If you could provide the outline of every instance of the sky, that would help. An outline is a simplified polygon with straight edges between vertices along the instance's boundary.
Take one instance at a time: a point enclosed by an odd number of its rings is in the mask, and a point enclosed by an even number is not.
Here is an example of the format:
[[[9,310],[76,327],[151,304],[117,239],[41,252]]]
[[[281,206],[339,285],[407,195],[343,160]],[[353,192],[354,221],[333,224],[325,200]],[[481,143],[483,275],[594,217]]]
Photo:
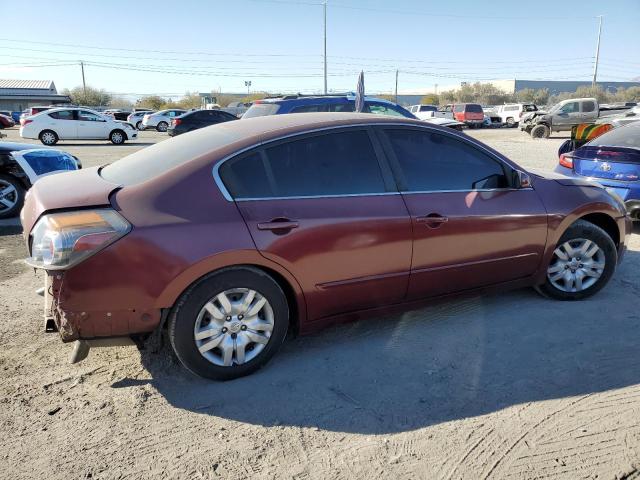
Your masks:
[[[187,92],[247,92],[246,82],[251,81],[250,90],[274,93],[315,92],[323,91],[323,0],[102,0],[58,0],[52,17],[51,0],[0,0],[0,78],[53,80],[59,90],[83,84],[79,62],[83,60],[87,85],[130,97],[148,94],[177,97]],[[364,70],[367,92],[390,93],[394,90],[397,70],[399,93],[422,93],[453,88],[463,81],[502,79],[590,80],[593,74],[599,15],[603,15],[603,22],[598,80],[625,81],[640,77],[640,0],[537,0],[533,2],[521,0],[327,0],[327,54],[329,91],[355,91],[359,70]]]

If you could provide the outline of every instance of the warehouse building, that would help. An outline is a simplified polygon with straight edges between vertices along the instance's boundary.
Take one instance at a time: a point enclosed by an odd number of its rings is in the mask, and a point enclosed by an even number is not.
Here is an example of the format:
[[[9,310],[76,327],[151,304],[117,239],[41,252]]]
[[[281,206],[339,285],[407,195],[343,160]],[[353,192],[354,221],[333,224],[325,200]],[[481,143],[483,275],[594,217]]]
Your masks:
[[[0,110],[21,111],[29,107],[41,105],[49,105],[71,103],[70,96],[58,94],[57,90],[53,81],[49,80],[6,80],[0,79]]]

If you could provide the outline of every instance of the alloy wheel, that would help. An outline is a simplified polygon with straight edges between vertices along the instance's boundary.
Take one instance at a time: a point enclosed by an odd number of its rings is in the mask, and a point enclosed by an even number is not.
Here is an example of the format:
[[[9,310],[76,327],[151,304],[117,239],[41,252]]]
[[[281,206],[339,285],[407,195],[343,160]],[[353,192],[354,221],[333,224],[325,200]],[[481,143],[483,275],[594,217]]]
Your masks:
[[[123,143],[124,139],[122,133],[118,132],[114,132],[113,134],[112,132],[111,139],[112,143],[117,144]]]
[[[258,355],[269,342],[274,326],[274,311],[266,298],[255,290],[243,288],[236,288],[221,292],[205,304],[200,311],[197,317],[194,328],[194,340],[198,349],[202,356],[215,365],[224,366],[241,365],[250,361]]]
[[[564,242],[555,249],[552,261],[547,271],[547,278],[554,287],[565,292],[579,292],[587,289],[594,285],[603,274],[605,267],[605,253],[594,241],[580,238]]]
[[[0,211],[5,211],[14,208],[17,203],[19,199],[18,191],[16,190],[15,186],[8,182],[4,180],[0,179]]]

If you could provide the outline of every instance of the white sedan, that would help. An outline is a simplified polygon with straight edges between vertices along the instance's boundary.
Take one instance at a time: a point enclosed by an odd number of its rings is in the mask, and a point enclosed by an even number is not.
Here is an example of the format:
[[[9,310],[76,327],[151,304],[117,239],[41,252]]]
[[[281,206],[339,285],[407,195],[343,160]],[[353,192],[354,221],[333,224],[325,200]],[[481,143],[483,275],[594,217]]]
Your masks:
[[[171,120],[187,112],[183,109],[166,109],[168,110],[163,110],[153,113],[153,112],[143,115],[142,124],[143,129],[154,128],[160,132],[166,132],[171,122]]]
[[[65,108],[53,108],[21,120],[20,134],[22,138],[38,139],[44,144],[49,146],[54,145],[60,140],[82,139],[89,140],[110,140],[114,145],[122,144],[127,140],[137,139],[137,130],[131,125],[125,122],[119,121],[91,110],[82,108],[63,107]]]

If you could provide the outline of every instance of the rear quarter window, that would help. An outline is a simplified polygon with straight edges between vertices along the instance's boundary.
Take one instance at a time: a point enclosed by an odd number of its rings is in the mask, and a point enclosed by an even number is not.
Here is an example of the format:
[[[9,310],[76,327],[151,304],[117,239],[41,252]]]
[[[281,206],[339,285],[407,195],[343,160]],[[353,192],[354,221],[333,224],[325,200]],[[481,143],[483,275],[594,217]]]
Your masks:
[[[483,113],[482,107],[480,105],[476,104],[467,104],[466,107],[466,112],[477,113]]]

